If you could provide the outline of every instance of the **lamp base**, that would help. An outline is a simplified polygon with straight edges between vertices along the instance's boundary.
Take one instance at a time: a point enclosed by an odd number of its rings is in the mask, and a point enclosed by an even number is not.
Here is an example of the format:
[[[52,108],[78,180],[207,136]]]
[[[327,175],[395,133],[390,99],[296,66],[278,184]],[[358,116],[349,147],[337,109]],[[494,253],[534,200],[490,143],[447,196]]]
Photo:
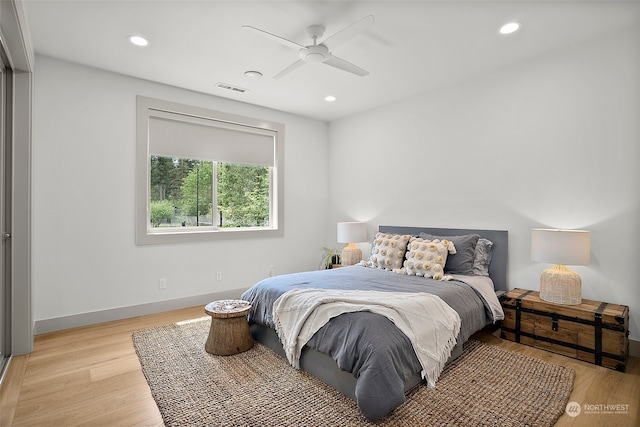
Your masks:
[[[342,266],[349,266],[354,265],[358,263],[362,260],[362,253],[361,248],[357,247],[355,243],[349,243],[342,251]]]
[[[577,273],[571,270],[564,265],[556,265],[543,271],[540,278],[540,290],[539,294],[541,299],[550,302],[565,305],[576,305],[581,304],[581,278]]]

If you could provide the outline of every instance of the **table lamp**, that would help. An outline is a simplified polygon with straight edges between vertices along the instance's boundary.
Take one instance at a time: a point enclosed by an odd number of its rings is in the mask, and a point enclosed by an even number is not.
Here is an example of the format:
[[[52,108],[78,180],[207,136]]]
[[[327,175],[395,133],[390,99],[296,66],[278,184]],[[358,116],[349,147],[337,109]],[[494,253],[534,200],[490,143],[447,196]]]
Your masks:
[[[347,243],[347,245],[342,251],[342,265],[345,266],[355,265],[362,260],[362,252],[360,248],[356,246],[356,243],[367,241],[367,227],[366,223],[358,222],[339,222],[337,225],[337,241],[340,243]]]
[[[540,279],[540,298],[549,302],[567,305],[576,305],[581,304],[581,278],[577,273],[569,269],[566,265],[588,265],[590,261],[590,232],[585,230],[539,229],[533,229],[531,236],[531,259],[535,261],[554,264],[554,266],[542,271]]]

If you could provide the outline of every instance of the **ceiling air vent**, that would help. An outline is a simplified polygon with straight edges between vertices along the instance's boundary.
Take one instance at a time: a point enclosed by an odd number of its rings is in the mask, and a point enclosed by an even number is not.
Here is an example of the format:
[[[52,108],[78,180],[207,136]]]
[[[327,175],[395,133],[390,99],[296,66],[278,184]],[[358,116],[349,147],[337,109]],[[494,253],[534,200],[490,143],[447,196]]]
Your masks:
[[[249,89],[246,89],[231,85],[226,83],[219,82],[214,86],[221,88],[229,90],[240,93],[244,93]]]

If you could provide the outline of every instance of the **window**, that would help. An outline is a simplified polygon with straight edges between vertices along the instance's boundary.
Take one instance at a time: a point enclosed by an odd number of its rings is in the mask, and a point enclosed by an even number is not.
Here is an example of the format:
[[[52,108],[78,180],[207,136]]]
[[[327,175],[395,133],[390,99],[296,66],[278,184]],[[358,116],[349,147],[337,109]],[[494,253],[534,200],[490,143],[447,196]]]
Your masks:
[[[283,235],[283,125],[139,96],[137,100],[137,161],[136,244],[180,242],[244,236]]]

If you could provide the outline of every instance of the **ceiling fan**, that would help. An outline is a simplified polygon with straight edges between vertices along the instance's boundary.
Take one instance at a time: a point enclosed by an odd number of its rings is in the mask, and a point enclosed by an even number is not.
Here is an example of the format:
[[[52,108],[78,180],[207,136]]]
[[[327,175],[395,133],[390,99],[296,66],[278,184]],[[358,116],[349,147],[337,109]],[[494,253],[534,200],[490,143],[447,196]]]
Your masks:
[[[322,37],[325,31],[325,27],[321,25],[312,25],[307,28],[307,32],[313,41],[313,44],[305,46],[281,37],[257,28],[246,25],[242,27],[289,47],[297,50],[299,59],[274,76],[275,80],[308,63],[322,63],[359,76],[367,76],[369,72],[351,63],[332,54],[332,50],[349,40],[364,30],[370,25],[374,23],[374,17],[370,15],[365,17],[318,43],[318,39]]]

